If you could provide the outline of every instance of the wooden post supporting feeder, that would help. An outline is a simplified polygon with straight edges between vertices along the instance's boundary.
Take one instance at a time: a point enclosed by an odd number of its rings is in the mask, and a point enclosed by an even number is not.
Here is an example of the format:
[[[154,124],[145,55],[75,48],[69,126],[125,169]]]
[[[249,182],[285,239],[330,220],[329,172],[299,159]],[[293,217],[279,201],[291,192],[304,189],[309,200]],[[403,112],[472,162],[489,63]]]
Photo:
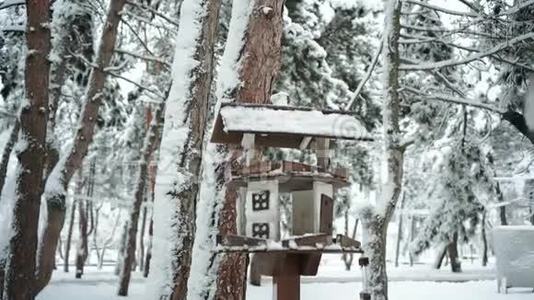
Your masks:
[[[304,108],[268,105],[224,103],[219,110],[211,138],[212,143],[237,144],[243,147],[247,156],[247,166],[234,166],[228,184],[238,186],[240,190],[238,208],[238,236],[217,236],[218,252],[240,252],[253,254],[252,265],[262,275],[273,277],[273,300],[300,300],[300,276],[316,276],[322,253],[363,253],[360,242],[343,235],[333,236],[333,218],[334,204],[333,199],[336,189],[349,185],[347,171],[340,168],[333,168],[330,163],[329,155],[329,145],[333,139],[368,141],[372,140],[359,120],[347,112],[331,111],[321,111]],[[317,158],[317,166],[287,161],[260,161],[256,149],[266,147],[309,149],[315,151]],[[292,228],[291,237],[282,239],[280,225],[280,207],[279,196],[283,193],[290,194],[292,203]],[[366,259],[359,259],[363,271],[367,268]],[[367,299],[368,295],[365,291],[360,294],[361,299]]]

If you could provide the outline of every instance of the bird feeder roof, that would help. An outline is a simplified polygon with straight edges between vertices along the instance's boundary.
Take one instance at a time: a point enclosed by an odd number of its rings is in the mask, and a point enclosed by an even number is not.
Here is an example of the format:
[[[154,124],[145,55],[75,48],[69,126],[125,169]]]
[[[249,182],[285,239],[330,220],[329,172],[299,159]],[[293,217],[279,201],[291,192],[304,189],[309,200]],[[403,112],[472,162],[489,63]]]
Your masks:
[[[235,103],[223,103],[219,110],[210,142],[228,144],[240,144],[244,134],[255,134],[255,144],[259,146],[289,148],[303,148],[303,139],[316,138],[355,140],[372,141],[371,136],[361,121],[351,113],[340,111],[323,111],[300,107],[266,105]]]

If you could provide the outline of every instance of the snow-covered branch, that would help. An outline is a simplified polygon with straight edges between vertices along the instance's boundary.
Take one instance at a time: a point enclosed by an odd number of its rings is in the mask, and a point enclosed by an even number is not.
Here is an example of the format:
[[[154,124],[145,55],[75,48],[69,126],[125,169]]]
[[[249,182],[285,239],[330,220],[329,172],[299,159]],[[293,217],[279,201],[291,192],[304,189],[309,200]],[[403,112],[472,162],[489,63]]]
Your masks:
[[[529,0],[520,3],[507,10],[500,14],[501,15],[508,15],[513,14],[517,12],[522,9],[534,4],[534,0]]]
[[[492,39],[499,39],[504,37],[498,36],[494,33],[488,33],[479,31],[469,30],[466,27],[454,29],[450,29],[437,27],[427,27],[405,24],[401,25],[403,29],[408,29],[416,31],[442,33],[447,34],[447,36],[455,34],[468,35],[472,35],[481,36]],[[441,36],[434,38],[427,36],[419,36],[411,35],[411,38],[416,39],[427,41],[428,40],[442,39],[445,36]],[[402,36],[407,36],[409,35],[404,33]]]
[[[24,33],[26,30],[26,25],[24,24],[20,25],[9,25],[1,27],[0,26],[0,31],[7,32],[19,32]]]
[[[437,100],[451,103],[464,105],[476,108],[487,110],[491,112],[497,113],[502,115],[508,111],[500,108],[490,104],[482,103],[479,101],[475,100],[456,97],[449,95],[441,93],[434,93],[436,92],[428,93],[423,92],[420,90],[412,87],[406,86],[402,86],[402,91],[406,91],[423,97],[428,100]]]
[[[351,99],[347,105],[345,106],[345,110],[350,110],[351,107],[360,94],[364,86],[367,82],[371,76],[378,62],[378,60],[382,51],[383,47],[383,42],[381,42],[372,60],[371,65],[368,69],[363,80],[361,80]]]
[[[413,65],[414,64],[406,65],[404,64],[399,67],[399,69],[404,71],[417,70],[422,70],[437,69],[459,65],[468,63],[490,56],[508,48],[518,43],[534,38],[534,32],[530,32],[525,34],[518,36],[508,41],[495,46],[485,51],[480,51],[480,52],[458,60],[454,59],[446,60],[442,61],[425,63]]]
[[[135,1],[126,1],[127,4],[133,6],[146,10],[150,12],[164,20],[170,24],[175,25],[173,26],[178,27],[179,25],[178,23],[171,19],[166,16],[157,10],[153,8],[142,3],[139,3]]]
[[[161,24],[159,24],[148,18],[143,17],[136,13],[128,11],[124,11],[122,12],[121,13],[121,17],[126,16],[134,20],[152,27],[170,31],[175,32],[176,32],[175,26],[168,26]]]
[[[1,2],[0,3],[0,10],[19,5],[23,5],[25,4],[25,0],[6,0]]]

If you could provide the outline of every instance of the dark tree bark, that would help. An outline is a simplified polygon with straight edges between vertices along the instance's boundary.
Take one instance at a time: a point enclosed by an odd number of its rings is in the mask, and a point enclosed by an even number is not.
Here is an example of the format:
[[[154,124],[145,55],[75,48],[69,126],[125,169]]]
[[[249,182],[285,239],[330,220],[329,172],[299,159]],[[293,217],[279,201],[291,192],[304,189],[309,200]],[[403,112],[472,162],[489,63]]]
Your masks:
[[[71,248],[72,236],[74,226],[74,222],[76,211],[76,202],[77,201],[73,200],[69,219],[68,231],[67,235],[67,239],[65,243],[65,251],[64,268],[64,272],[69,272],[70,249]]]
[[[144,198],[148,175],[149,168],[149,164],[155,150],[159,146],[161,136],[160,127],[163,122],[164,101],[156,109],[154,119],[146,133],[144,140],[144,144],[137,177],[137,182],[134,195],[134,201],[131,209],[123,256],[123,261],[121,265],[118,296],[127,296],[133,264],[135,260],[136,244],[139,216],[142,202]]]
[[[438,250],[433,266],[436,269],[440,269],[443,263],[443,261],[447,253],[448,244],[444,244]]]
[[[103,90],[107,75],[104,71],[110,64],[117,38],[118,28],[120,21],[120,13],[125,6],[126,0],[112,0],[109,7],[97,54],[88,81],[88,85],[84,97],[84,103],[78,128],[75,135],[71,152],[66,154],[66,160],[64,165],[56,165],[57,171],[60,176],[59,181],[46,186],[60,186],[64,188],[46,191],[45,195],[48,209],[47,219],[41,241],[41,247],[38,256],[40,269],[37,275],[36,292],[41,291],[49,282],[53,269],[55,252],[65,217],[65,193],[69,183],[75,171],[81,167],[84,158],[93,139],[98,113],[103,97]],[[49,176],[48,180],[53,179]]]
[[[152,215],[151,217],[148,230],[149,238],[149,244],[147,248],[145,262],[143,273],[143,277],[147,278],[150,272],[150,267],[152,255],[152,249],[153,229],[153,224]]]
[[[534,131],[529,130],[524,115],[518,112],[512,111],[508,111],[502,114],[502,118],[507,121],[513,126],[524,136],[532,143],[534,144]]]
[[[75,274],[75,278],[81,278],[83,274],[84,265],[88,255],[88,230],[87,209],[86,200],[81,198],[77,200],[79,204],[78,211],[78,223],[79,235],[77,248],[76,252],[75,265],[76,270]]]
[[[50,31],[47,25],[50,21],[50,0],[37,0],[35,1],[26,1],[26,12],[27,16],[26,39],[28,51],[26,58],[25,83],[27,102],[23,105],[20,117],[20,128],[21,146],[17,153],[20,168],[16,179],[16,203],[13,211],[14,217],[13,222],[14,236],[10,239],[9,250],[9,257],[7,261],[5,276],[5,294],[8,300],[26,300],[34,298],[34,288],[31,284],[34,279],[36,268],[36,258],[40,204],[43,187],[42,177],[44,172],[46,149],[46,131],[48,115],[48,85],[50,68],[48,58],[50,51]]]
[[[144,239],[146,227],[147,217],[147,208],[145,205],[142,210],[141,225],[139,236],[139,252],[138,256],[139,264],[140,271],[143,272],[144,270],[145,247]],[[147,200],[145,195],[144,197],[144,201],[146,204]],[[145,194],[146,196],[146,186],[145,188]]]
[[[74,223],[76,212],[76,206],[77,202],[76,197],[82,193],[83,185],[83,183],[80,174],[80,178],[77,183],[75,191],[75,195],[73,196],[72,205],[70,213],[68,228],[67,239],[65,245],[65,253],[64,272],[69,272],[69,263],[70,253]]]
[[[488,262],[488,246],[486,230],[486,223],[487,213],[485,209],[482,216],[481,233],[483,246],[482,265],[483,267],[487,266]]]
[[[449,257],[452,272],[457,273],[462,272],[461,263],[459,256],[458,249],[458,234],[456,231],[453,236],[452,240],[447,247],[447,250]]]
[[[88,176],[86,180],[85,189],[85,200],[80,192],[78,195],[79,199],[78,201],[79,205],[78,211],[79,219],[78,225],[79,231],[78,245],[76,254],[75,265],[76,269],[75,278],[81,278],[83,274],[85,264],[89,254],[89,247],[88,238],[94,229],[93,212],[92,214],[93,206],[93,198],[95,174],[96,165],[92,162],[91,162]],[[80,180],[83,182],[81,177],[83,173],[82,168],[79,168]]]
[[[278,75],[281,64],[281,44],[283,29],[283,0],[255,0],[253,6],[253,11],[249,18],[245,35],[244,45],[240,52],[238,60],[240,62],[239,77],[242,83],[235,92],[235,101],[240,102],[263,104],[270,103],[273,85]],[[244,299],[246,291],[246,272],[248,260],[246,255],[238,254],[226,254],[221,260],[218,271],[216,299]],[[227,187],[224,204],[220,213],[219,226],[219,231],[221,235],[236,234],[237,230],[236,221],[236,201],[238,194],[235,187]],[[241,150],[229,147],[232,152],[226,166],[227,172],[233,163],[242,163]]]

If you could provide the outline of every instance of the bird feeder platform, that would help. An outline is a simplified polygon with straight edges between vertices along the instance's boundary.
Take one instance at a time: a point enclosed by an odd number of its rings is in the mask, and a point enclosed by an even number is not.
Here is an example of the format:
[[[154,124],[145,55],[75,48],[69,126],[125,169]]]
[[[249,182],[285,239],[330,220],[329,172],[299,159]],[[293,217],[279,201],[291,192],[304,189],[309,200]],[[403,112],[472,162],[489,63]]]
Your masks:
[[[246,186],[248,182],[262,180],[277,180],[279,183],[279,192],[289,192],[307,190],[311,190],[315,181],[331,184],[336,188],[341,188],[349,186],[347,169],[342,168],[338,168],[327,170],[323,168],[296,162],[284,161],[261,161],[245,167],[233,167],[229,184],[239,187]]]
[[[289,260],[294,261],[300,265],[298,275],[309,276],[316,276],[322,253],[328,253],[336,254],[349,253],[363,253],[360,242],[343,235],[338,235],[334,238],[326,234],[307,234],[309,235],[297,236],[284,239],[280,242],[273,242],[269,240],[234,235],[222,236],[217,236],[217,253],[254,253],[253,261],[259,273],[266,276],[277,276],[281,275]]]
[[[323,253],[363,253],[360,242],[340,234],[333,238],[334,196],[337,189],[349,186],[349,176],[346,169],[333,167],[330,160],[330,142],[334,140],[373,141],[362,122],[351,113],[339,111],[315,110],[310,108],[236,103],[222,103],[218,110],[210,142],[241,146],[246,163],[231,164],[227,184],[235,188],[239,195],[236,200],[236,235],[217,236],[216,253],[233,253],[252,254],[251,269],[257,274],[273,277],[273,300],[300,300],[300,276],[316,276]],[[308,149],[315,153],[316,165],[285,161],[262,161],[262,151],[265,147]],[[287,194],[291,207],[291,229],[288,233],[281,229],[282,212],[280,198],[281,193]],[[292,236],[288,238],[281,238],[287,234]]]

